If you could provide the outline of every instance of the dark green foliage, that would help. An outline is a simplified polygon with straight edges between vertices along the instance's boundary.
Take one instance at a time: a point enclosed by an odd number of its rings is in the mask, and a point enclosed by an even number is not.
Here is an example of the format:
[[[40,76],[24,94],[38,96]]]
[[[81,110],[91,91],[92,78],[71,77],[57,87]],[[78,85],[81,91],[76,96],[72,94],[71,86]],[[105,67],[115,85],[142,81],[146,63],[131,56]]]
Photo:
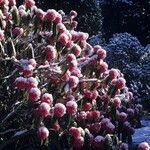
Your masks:
[[[102,10],[102,14],[104,18],[103,23],[103,28],[105,36],[105,37],[107,40],[115,33],[126,32],[130,33],[138,38],[141,42],[141,43],[146,45],[150,40],[150,23],[149,25],[150,19],[149,15],[150,13],[150,1],[148,0],[140,1],[142,0],[129,0],[125,1],[119,0],[105,0],[105,1],[101,3]]]

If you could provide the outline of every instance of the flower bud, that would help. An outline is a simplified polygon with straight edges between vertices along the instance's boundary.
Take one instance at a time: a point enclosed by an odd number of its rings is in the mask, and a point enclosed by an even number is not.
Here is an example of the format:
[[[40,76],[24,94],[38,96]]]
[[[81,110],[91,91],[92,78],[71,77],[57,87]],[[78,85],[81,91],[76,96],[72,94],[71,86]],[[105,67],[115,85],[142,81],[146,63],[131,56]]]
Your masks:
[[[33,0],[25,0],[25,4],[26,8],[30,8],[34,6],[35,5],[35,1]]]
[[[79,78],[75,76],[70,76],[69,80],[69,84],[70,88],[76,88],[79,82]]]
[[[26,78],[20,77],[19,77],[15,79],[15,85],[18,89],[22,89],[26,88],[26,82],[27,82]]]
[[[139,144],[137,150],[150,150],[150,147],[148,143],[147,142],[143,142]]]
[[[39,116],[44,118],[48,116],[50,113],[50,105],[45,102],[43,102],[39,105],[38,110],[38,114]]]
[[[53,101],[53,96],[51,94],[47,93],[46,92],[43,96],[42,94],[41,101],[44,102],[45,102],[49,104],[50,105],[52,105]]]
[[[13,37],[21,36],[22,35],[24,31],[23,28],[15,27],[12,32],[12,34],[15,36]]]
[[[113,105],[116,107],[120,107],[121,103],[121,102],[120,98],[116,97],[113,99]]]
[[[34,102],[39,100],[41,95],[41,91],[37,88],[31,88],[29,92],[29,100],[30,102]]]
[[[68,113],[72,115],[75,115],[76,114],[78,105],[77,104],[75,101],[68,101],[66,104],[66,108]]]
[[[72,127],[69,129],[69,133],[75,138],[77,138],[81,136],[81,130],[80,129],[75,127]]]
[[[49,130],[45,127],[40,127],[37,132],[38,137],[42,140],[46,139],[47,137],[48,139],[49,134]]]
[[[73,10],[71,10],[70,13],[71,18],[73,18],[77,17],[77,12]]]
[[[45,18],[43,19],[50,21],[54,21],[56,19],[57,15],[57,14],[56,10],[52,9],[48,9],[45,15]]]
[[[38,82],[36,78],[32,77],[29,77],[27,80],[26,87],[27,85],[27,89],[29,89],[34,88],[38,86]]]
[[[62,103],[57,103],[56,105],[55,103],[54,110],[54,115],[58,118],[59,118],[63,117],[66,113],[66,109],[65,105],[61,104]]]

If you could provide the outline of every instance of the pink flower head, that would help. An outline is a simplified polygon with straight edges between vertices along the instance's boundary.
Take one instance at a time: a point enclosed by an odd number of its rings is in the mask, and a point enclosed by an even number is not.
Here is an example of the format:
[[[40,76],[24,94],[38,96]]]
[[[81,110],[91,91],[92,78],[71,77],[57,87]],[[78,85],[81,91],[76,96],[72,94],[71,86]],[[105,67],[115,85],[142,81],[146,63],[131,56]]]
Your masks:
[[[2,30],[0,30],[0,42],[4,40],[4,31]]]
[[[12,33],[15,37],[20,36],[22,35],[24,31],[23,28],[15,27],[12,32]]]
[[[46,93],[43,95],[42,94],[41,101],[44,102],[45,102],[49,104],[50,105],[52,105],[53,101],[53,97],[52,94]]]
[[[76,60],[76,56],[73,54],[68,54],[67,59],[68,63],[72,62],[72,61]]]
[[[58,13],[57,14],[56,18],[53,22],[56,24],[57,24],[62,22],[62,15]]]
[[[55,103],[54,110],[54,115],[58,118],[59,118],[63,117],[66,113],[66,109],[65,105],[61,103],[57,103],[56,105]]]
[[[80,56],[81,52],[82,51],[80,46],[76,44],[74,44],[72,48],[72,50],[73,54],[77,57]]]
[[[57,132],[58,130],[59,132],[60,126],[58,122],[55,122],[52,127],[54,130],[55,131]]]
[[[58,12],[56,10],[52,9],[48,9],[45,15],[45,18],[43,19],[50,21],[54,21],[56,19]]]
[[[50,105],[45,102],[43,102],[39,105],[38,110],[38,115],[44,118],[48,116],[49,114],[50,116]]]
[[[41,93],[40,89],[36,88],[31,88],[29,92],[29,101],[32,102],[38,101],[40,99]]]
[[[61,45],[66,46],[69,41],[69,36],[65,33],[61,33],[63,34],[60,34],[59,38],[58,36],[58,41]]]
[[[27,15],[27,12],[23,9],[19,9],[19,13],[20,17],[23,17]]]
[[[143,142],[139,144],[137,150],[150,150],[150,147],[148,143],[147,142]]]
[[[15,79],[15,85],[18,89],[22,89],[26,88],[26,82],[27,82],[26,78],[20,77],[19,77]]]
[[[44,127],[40,127],[37,132],[38,137],[42,140],[46,139],[46,137],[47,139],[49,135],[49,131],[46,127],[42,126]]]
[[[32,76],[34,67],[31,65],[26,65],[28,66],[23,66],[23,74],[25,77],[29,77]]]
[[[0,0],[0,6],[1,6],[3,5],[8,6],[9,2],[8,0]]]
[[[73,18],[77,17],[77,12],[73,10],[71,10],[70,13],[71,18]]]
[[[75,76],[70,76],[69,80],[69,84],[70,88],[76,88],[79,82],[79,78]]]
[[[99,120],[101,114],[100,111],[96,110],[95,109],[92,113],[94,120]]]
[[[112,80],[117,78],[119,74],[117,69],[111,69],[109,72],[109,78]]]
[[[106,72],[108,68],[108,64],[105,62],[101,62],[99,68],[100,73],[102,73]]]
[[[116,107],[120,107],[121,103],[121,102],[120,98],[116,97],[113,99],[113,105]]]
[[[101,48],[102,49],[97,50],[98,59],[104,60],[106,57],[106,50],[105,50]]]
[[[45,16],[46,13],[41,9],[37,9],[36,12],[36,17],[41,20],[43,20]]]
[[[87,44],[86,40],[81,40],[79,43],[79,45],[81,48],[82,49],[86,48]],[[93,49],[92,48],[92,50],[93,50]]]
[[[9,2],[9,6],[13,6],[16,5],[16,0],[8,0]]]
[[[80,129],[75,127],[71,127],[69,130],[69,133],[75,138],[77,138],[81,136],[81,133]]]
[[[95,45],[94,48],[94,52],[97,53],[98,51],[102,49],[103,48],[99,45]]]
[[[45,48],[47,59],[49,61],[50,61],[56,58],[56,50],[53,46],[49,45]]]
[[[87,111],[91,110],[92,108],[92,104],[87,102],[83,105],[84,110]]]
[[[26,8],[30,8],[34,6],[35,5],[35,1],[33,0],[25,0],[25,4]]]
[[[58,33],[62,33],[66,30],[67,30],[64,24],[62,23],[58,23],[56,26],[57,31]]]
[[[93,113],[89,111],[88,110],[87,115],[86,117],[87,121],[91,122],[93,119]]]
[[[116,84],[115,84],[118,89],[123,89],[124,88],[126,84],[126,80],[124,78],[120,77],[120,78],[116,80]]]
[[[86,120],[86,117],[87,115],[85,111],[81,111],[78,115],[78,120],[82,122],[82,121]]]
[[[29,59],[29,62],[28,60],[29,65],[31,65],[35,68],[37,64],[35,60],[36,59]]]
[[[78,32],[78,40],[81,40],[79,41],[83,40],[87,40],[89,36],[89,34],[87,33],[82,32]]]
[[[28,89],[34,88],[38,86],[38,82],[36,78],[32,77],[30,77],[27,79],[27,83],[26,84]]]
[[[84,138],[80,136],[80,137],[74,139],[73,143],[73,147],[75,147],[77,149],[81,149],[83,147],[84,143]]]
[[[66,108],[68,113],[72,115],[76,114],[78,106],[76,102],[74,101],[68,101],[66,104]]]
[[[71,73],[68,69],[64,75],[63,74],[62,80],[65,81],[69,81],[70,75],[71,77]]]

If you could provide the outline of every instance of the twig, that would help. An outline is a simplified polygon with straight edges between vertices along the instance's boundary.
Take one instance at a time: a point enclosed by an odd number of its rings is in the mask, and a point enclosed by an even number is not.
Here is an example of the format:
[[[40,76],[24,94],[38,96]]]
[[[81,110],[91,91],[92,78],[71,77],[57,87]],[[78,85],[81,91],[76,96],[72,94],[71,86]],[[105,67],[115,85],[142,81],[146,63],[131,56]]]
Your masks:
[[[22,106],[23,102],[24,101],[20,102],[20,106],[19,104],[18,107],[7,115],[2,121],[0,124],[2,124],[8,119],[15,114],[18,109]]]
[[[0,145],[0,150],[3,150],[6,146],[11,144],[16,141],[24,137],[35,134],[35,131],[33,130],[28,130],[30,131],[23,132],[23,133],[13,137],[9,140]]]
[[[93,55],[92,57],[78,65],[79,68],[81,68],[87,65],[93,61],[93,60],[97,59],[97,55]]]
[[[8,133],[18,131],[18,129],[9,129],[3,132],[0,132],[0,135],[4,135]]]
[[[82,79],[79,81],[80,83],[83,82],[93,82],[97,81],[98,82],[102,82],[96,78],[92,78],[94,79]]]
[[[11,74],[2,78],[2,80],[7,79],[11,77],[16,73],[18,69],[15,69]]]

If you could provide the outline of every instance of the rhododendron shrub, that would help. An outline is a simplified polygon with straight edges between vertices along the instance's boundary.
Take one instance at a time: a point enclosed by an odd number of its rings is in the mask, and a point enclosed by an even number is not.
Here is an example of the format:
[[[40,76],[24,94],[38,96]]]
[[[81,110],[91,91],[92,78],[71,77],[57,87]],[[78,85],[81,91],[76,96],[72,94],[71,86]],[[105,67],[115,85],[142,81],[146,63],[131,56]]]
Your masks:
[[[9,103],[5,109],[7,113],[1,116],[0,131],[2,136],[0,149],[11,147],[15,149],[39,149],[49,147],[53,149],[111,149],[113,145],[117,150],[120,146],[120,141],[124,143],[131,143],[134,131],[139,115],[142,111],[142,106],[133,104],[133,96],[126,86],[126,81],[121,73],[118,69],[110,68],[105,61],[106,56],[106,52],[101,46],[97,45],[93,47],[87,43],[88,33],[75,31],[76,26],[71,25],[78,13],[72,10],[68,15],[64,15],[61,11],[59,12],[51,8],[45,12],[35,6],[34,0],[26,0],[25,3],[17,8],[15,1],[10,3],[0,3],[1,10],[0,39],[0,59],[3,72],[0,76],[2,85],[1,88],[5,95],[3,97],[4,103],[1,107],[6,107],[5,100]]]

